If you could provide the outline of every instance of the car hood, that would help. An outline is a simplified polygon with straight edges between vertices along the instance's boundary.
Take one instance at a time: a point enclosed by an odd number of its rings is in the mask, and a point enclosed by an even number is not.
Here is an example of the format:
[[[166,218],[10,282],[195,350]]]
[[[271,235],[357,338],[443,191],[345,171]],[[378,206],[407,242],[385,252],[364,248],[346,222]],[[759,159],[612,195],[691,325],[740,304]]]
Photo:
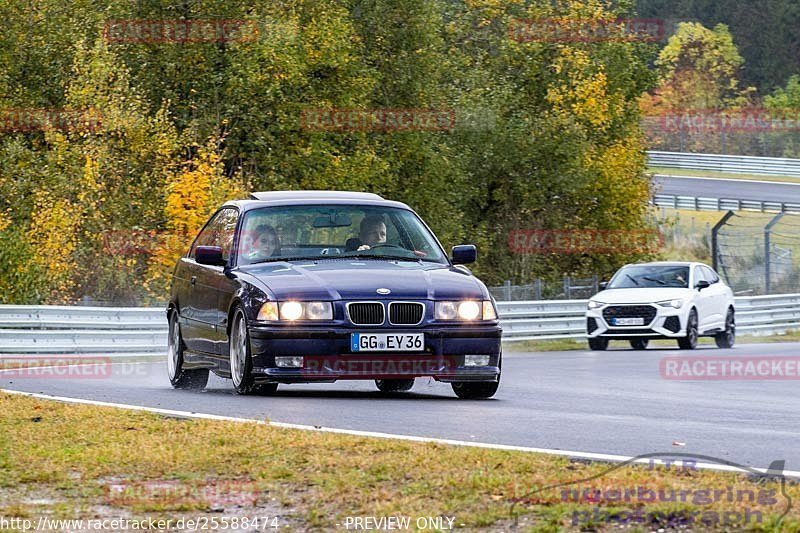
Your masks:
[[[488,292],[479,280],[461,268],[445,265],[400,261],[396,262],[368,260],[325,260],[317,262],[277,262],[239,267],[240,274],[275,299],[279,300],[290,299],[316,300],[361,299],[488,299]],[[390,289],[389,295],[381,295],[376,292],[378,288]]]
[[[675,299],[685,299],[691,297],[693,290],[686,288],[631,288],[627,289],[611,289],[602,291],[593,296],[591,300],[597,301],[603,303],[619,303],[623,304],[634,303],[653,303]]]

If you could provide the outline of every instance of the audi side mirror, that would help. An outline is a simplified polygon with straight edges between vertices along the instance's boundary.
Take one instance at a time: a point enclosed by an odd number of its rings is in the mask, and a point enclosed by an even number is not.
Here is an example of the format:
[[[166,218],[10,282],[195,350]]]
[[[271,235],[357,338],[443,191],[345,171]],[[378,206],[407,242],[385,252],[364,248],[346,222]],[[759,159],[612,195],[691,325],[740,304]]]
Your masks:
[[[696,287],[700,291],[709,287],[710,283],[706,280],[701,280],[697,282]]]

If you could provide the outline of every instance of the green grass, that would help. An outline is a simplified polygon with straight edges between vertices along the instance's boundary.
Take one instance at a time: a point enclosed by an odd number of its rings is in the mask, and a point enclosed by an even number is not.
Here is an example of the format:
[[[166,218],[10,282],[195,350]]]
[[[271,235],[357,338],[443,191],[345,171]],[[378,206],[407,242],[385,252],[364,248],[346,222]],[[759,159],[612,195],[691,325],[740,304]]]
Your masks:
[[[556,351],[589,350],[585,340],[553,339],[551,340],[509,341],[504,341],[503,346],[504,351],[511,352],[547,352]],[[736,343],[741,344],[773,343],[778,342],[800,342],[800,331],[791,331],[781,335],[758,336],[744,335],[737,336]],[[668,339],[651,340],[648,346],[652,348],[665,347],[676,347],[677,341]],[[701,337],[698,342],[702,345],[715,345],[713,338]],[[629,346],[628,341],[611,341],[610,347],[623,346]]]
[[[790,176],[782,176],[766,175],[729,173],[713,171],[657,167],[649,167],[647,173],[670,175],[694,176],[699,177],[718,178],[771,181],[779,182],[800,183],[800,177]]]
[[[558,490],[541,488],[571,482],[578,488],[650,487],[690,491],[704,489],[779,490],[776,483],[757,484],[740,474],[630,466],[610,470],[607,464],[578,461],[550,455],[461,447],[285,429],[262,424],[167,418],[154,414],[56,402],[0,393],[0,469],[0,516],[7,518],[151,518],[275,516],[283,529],[300,531],[341,529],[348,516],[452,517],[456,528],[473,531],[510,530],[516,521],[520,531],[579,531],[570,522],[574,512],[616,509],[619,503],[565,500]],[[198,487],[244,487],[249,499],[236,505],[222,505],[195,498],[164,498],[142,490],[129,492],[137,497],[128,500],[112,497],[111,486],[149,487],[168,481],[171,487],[195,487],[182,494],[198,494]],[[742,503],[685,504],[641,503],[648,510],[693,512],[742,508]],[[770,521],[783,510],[784,498],[774,504],[758,506],[765,520],[757,529],[771,531]],[[785,525],[798,530],[800,512],[793,510]],[[615,524],[598,523],[597,531],[618,530]],[[792,486],[788,488],[794,499],[800,497],[800,488]],[[656,530],[659,524],[649,523],[643,527]]]

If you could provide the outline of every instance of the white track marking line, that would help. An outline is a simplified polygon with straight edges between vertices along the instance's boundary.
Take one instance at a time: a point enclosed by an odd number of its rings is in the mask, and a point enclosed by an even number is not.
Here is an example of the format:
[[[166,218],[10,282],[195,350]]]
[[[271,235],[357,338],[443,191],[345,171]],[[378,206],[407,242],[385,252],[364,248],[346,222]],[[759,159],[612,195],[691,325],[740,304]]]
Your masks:
[[[757,184],[783,185],[800,186],[800,183],[795,182],[781,181],[759,180],[728,178],[707,177],[699,176],[669,175],[664,174],[654,174],[653,178],[671,178],[686,179],[703,180],[726,181],[736,182],[742,184],[752,183]]]
[[[5,389],[0,389],[0,392],[62,402],[125,409],[176,417],[246,423],[266,424],[274,427],[299,430],[341,434],[356,436],[398,440],[425,443],[430,443],[498,450],[534,453],[601,461],[620,462],[630,461],[633,457],[620,455],[541,448],[476,442],[436,438],[324,427],[227,416],[124,404],[50,395]],[[743,473],[749,473],[733,466],[698,462],[693,465],[697,469]],[[631,463],[650,465],[665,465],[669,462],[659,459],[636,459]],[[800,477],[800,471],[784,471],[783,474],[788,477]],[[767,468],[752,468],[765,474]],[[668,463],[677,468],[676,462],[673,460]]]

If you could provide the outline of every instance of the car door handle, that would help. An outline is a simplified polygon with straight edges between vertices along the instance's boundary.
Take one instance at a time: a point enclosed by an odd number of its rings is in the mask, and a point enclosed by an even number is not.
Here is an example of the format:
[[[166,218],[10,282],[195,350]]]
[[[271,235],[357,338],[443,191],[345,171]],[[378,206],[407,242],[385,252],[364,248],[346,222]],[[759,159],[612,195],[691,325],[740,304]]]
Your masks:
[[[192,276],[190,279],[191,286],[196,284],[196,276]]]

